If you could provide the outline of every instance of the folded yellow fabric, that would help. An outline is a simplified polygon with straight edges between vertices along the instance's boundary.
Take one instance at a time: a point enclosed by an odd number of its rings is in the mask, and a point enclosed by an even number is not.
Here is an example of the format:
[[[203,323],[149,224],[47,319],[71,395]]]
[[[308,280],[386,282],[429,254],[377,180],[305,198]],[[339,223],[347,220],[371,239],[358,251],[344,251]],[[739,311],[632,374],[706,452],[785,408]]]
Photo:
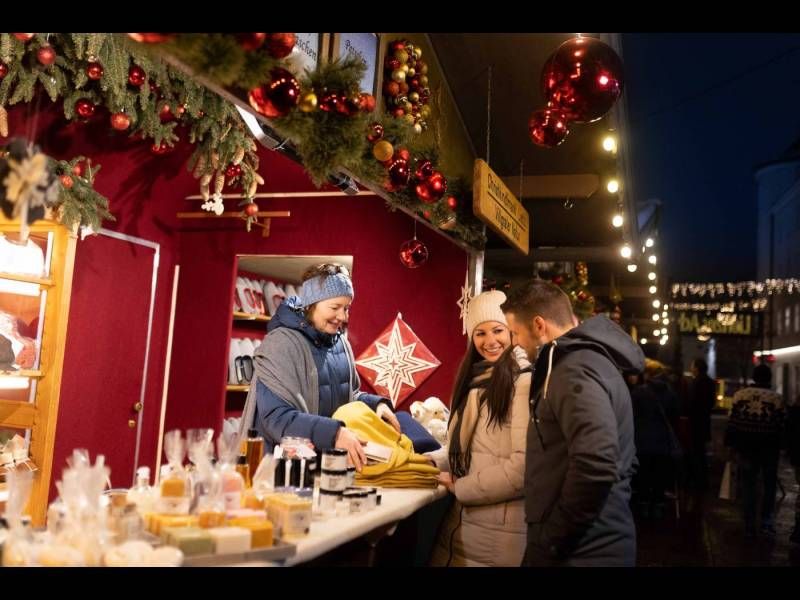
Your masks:
[[[436,487],[439,470],[430,464],[427,457],[413,452],[413,444],[407,436],[399,433],[362,402],[351,402],[342,406],[331,417],[342,421],[363,439],[392,448],[392,453],[388,462],[366,465],[356,477],[358,483],[380,487]]]

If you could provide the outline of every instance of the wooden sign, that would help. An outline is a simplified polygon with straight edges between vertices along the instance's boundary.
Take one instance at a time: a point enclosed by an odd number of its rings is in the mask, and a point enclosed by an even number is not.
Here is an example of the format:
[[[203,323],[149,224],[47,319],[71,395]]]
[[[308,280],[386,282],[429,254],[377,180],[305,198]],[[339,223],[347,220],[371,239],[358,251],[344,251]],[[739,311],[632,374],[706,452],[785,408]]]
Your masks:
[[[702,334],[718,336],[728,336],[761,337],[762,317],[761,313],[723,313],[728,319],[721,323],[716,314],[711,314],[683,311],[679,311],[676,319],[680,334]]]
[[[519,250],[525,255],[529,255],[529,233],[530,229],[529,214],[519,201],[503,182],[501,178],[491,170],[487,163],[481,159],[476,159],[474,167],[473,200],[473,210],[474,214],[511,245]]]

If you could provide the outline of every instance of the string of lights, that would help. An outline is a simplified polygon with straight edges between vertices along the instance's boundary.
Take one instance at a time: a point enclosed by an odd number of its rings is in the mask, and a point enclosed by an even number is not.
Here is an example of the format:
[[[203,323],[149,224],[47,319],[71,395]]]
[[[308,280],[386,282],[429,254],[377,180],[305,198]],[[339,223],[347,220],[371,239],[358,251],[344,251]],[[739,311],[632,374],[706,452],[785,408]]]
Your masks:
[[[718,296],[731,297],[759,297],[767,295],[800,293],[800,280],[793,278],[788,279],[769,279],[762,281],[727,282],[707,283],[676,283],[671,286],[672,297],[707,297],[714,298]]]

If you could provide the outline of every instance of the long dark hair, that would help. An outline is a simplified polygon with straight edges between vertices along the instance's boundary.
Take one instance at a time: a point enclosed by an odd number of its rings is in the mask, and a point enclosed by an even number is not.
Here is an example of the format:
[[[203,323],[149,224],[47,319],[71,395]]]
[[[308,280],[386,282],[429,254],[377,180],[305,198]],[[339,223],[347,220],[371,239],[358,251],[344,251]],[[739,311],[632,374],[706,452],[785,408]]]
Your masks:
[[[508,415],[514,390],[515,380],[520,370],[519,366],[514,355],[514,348],[511,344],[493,365],[492,375],[487,386],[480,397],[480,405],[487,403],[489,414],[489,425],[495,423],[499,425],[505,422]],[[470,341],[470,347],[461,362],[454,385],[451,403],[451,412],[462,412],[467,399],[473,374],[473,365],[485,359],[478,353],[474,343]]]

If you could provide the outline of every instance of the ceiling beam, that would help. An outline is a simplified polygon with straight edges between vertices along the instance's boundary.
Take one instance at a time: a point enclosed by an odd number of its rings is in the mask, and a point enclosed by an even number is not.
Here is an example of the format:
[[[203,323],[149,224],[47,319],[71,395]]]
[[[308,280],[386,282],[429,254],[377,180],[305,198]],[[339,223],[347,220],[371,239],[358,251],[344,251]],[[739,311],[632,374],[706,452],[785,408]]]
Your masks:
[[[571,175],[554,175],[522,176],[522,198],[567,198],[578,199],[590,197],[600,187],[600,178],[595,174],[575,174]],[[501,177],[503,181],[514,194],[519,194],[520,188],[520,176]]]

